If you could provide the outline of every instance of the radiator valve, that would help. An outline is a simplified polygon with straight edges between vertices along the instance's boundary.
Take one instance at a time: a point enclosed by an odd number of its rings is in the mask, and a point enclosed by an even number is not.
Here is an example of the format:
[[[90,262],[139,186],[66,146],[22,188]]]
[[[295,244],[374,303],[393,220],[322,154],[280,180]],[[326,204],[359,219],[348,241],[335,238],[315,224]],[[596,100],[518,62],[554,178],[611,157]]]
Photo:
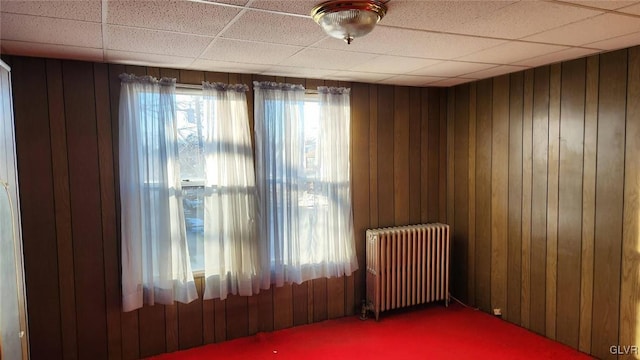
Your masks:
[[[362,302],[360,320],[367,320],[368,318],[368,311],[373,311],[374,309],[373,305],[371,302],[367,303],[366,300],[363,300]]]

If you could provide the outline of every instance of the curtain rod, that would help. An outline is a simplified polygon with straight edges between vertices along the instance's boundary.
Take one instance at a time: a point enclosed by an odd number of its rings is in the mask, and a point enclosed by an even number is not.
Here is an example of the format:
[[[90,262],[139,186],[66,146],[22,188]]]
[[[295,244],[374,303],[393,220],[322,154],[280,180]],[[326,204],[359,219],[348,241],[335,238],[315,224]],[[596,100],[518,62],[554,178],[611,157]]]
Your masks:
[[[198,90],[202,89],[202,85],[193,84],[177,83],[176,84],[176,88],[185,89],[193,89]],[[318,91],[315,89],[305,89],[305,94],[318,94]]]

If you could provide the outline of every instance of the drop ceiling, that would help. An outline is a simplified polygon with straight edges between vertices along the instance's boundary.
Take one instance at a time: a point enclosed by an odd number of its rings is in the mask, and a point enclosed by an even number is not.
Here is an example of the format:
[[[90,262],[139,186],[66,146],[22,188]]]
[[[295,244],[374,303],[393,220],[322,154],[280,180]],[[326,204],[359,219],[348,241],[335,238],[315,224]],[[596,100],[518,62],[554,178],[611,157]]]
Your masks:
[[[472,1],[443,1],[393,0],[388,3],[388,12],[373,32],[349,45],[340,40],[327,37],[308,15],[313,6],[322,1],[295,0],[285,1],[251,0],[145,1],[123,0],[30,1],[0,0],[0,52],[9,54],[200,70],[328,79],[414,86],[449,86],[547,64],[640,44],[640,1],[607,0],[603,1],[570,0]]]

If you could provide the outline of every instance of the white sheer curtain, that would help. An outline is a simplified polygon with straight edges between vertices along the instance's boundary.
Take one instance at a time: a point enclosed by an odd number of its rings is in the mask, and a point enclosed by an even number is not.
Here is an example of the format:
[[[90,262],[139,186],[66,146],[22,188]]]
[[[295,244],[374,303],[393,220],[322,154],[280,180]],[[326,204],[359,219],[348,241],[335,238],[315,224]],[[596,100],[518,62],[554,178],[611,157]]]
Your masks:
[[[189,259],[182,200],[177,141],[175,79],[156,79],[150,76],[140,77],[123,74],[121,78],[121,86],[119,116],[119,154],[122,250],[122,283],[123,311],[129,311],[142,307],[143,303],[151,305],[155,303],[170,304],[176,301],[187,303],[198,298]]]
[[[349,174],[349,111],[348,90],[343,90],[339,96],[329,93],[321,95],[319,125],[310,123],[310,119],[305,119],[305,102],[304,87],[297,85],[255,82],[255,116],[256,162],[259,203],[259,234],[268,242],[271,266],[271,282],[279,286],[285,283],[299,283],[315,278],[348,275],[357,269],[352,225]]]
[[[351,197],[350,138],[350,88],[318,87],[319,99],[319,125],[317,145],[320,183],[318,195],[321,199],[326,199],[326,206],[317,206],[317,213],[318,218],[316,231],[318,238],[327,240],[319,243],[317,252],[321,254],[324,260],[321,274],[332,276],[344,274],[349,274],[358,269],[355,246]]]
[[[203,87],[205,114],[205,141],[204,152],[205,160],[204,223],[205,277],[206,281],[204,299],[218,298],[226,299],[228,293],[243,295],[247,296],[259,292],[264,264],[268,266],[265,243],[259,244],[256,229],[256,194],[253,155],[249,126],[247,102],[245,93],[249,88],[245,85],[210,84],[205,82]]]

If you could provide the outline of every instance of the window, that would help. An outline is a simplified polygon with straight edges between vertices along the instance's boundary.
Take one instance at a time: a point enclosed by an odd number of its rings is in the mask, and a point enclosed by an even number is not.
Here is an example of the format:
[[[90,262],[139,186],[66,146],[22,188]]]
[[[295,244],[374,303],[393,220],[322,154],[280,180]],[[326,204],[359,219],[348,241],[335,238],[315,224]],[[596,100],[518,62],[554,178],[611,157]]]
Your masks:
[[[205,176],[204,145],[204,106],[201,91],[181,88],[176,90],[177,137],[179,153],[180,171],[183,193],[183,207],[185,215],[185,223],[191,267],[194,272],[204,271],[204,180]]]
[[[325,89],[316,95],[306,95],[303,87],[298,85],[254,82],[255,98],[256,175],[260,202],[259,222],[261,239],[269,249],[272,282],[277,286],[287,283],[299,283],[312,279],[350,274],[357,268],[351,212],[350,179],[349,159],[350,155],[350,113],[348,89],[338,88]]]

